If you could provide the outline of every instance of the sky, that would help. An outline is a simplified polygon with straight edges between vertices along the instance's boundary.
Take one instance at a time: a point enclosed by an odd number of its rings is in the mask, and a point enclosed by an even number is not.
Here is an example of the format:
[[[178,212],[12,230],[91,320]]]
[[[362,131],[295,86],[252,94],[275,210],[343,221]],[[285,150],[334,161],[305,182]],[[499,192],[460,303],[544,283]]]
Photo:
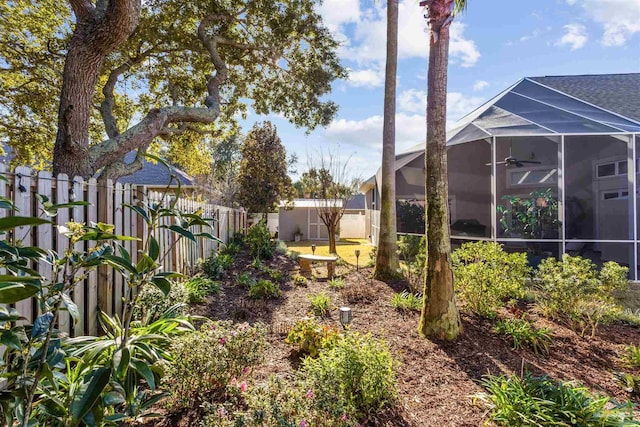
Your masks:
[[[533,76],[640,72],[640,0],[469,0],[467,8],[452,24],[448,78],[447,121],[448,126],[522,78]],[[326,0],[317,6],[327,26],[341,43],[339,52],[343,65],[350,70],[349,79],[334,82],[332,92],[327,98],[339,104],[339,113],[327,128],[320,128],[307,135],[305,129],[297,129],[281,117],[250,115],[244,127],[248,130],[255,121],[270,120],[277,126],[279,134],[288,152],[297,154],[299,161],[296,169],[299,175],[308,168],[309,160],[318,156],[320,150],[338,153],[353,175],[365,179],[375,174],[381,162],[383,101],[384,97],[384,69],[386,45],[386,2],[381,0]],[[398,153],[425,141],[426,129],[425,120],[428,35],[422,9],[418,5],[418,0],[399,0],[399,48],[397,86],[396,149]]]

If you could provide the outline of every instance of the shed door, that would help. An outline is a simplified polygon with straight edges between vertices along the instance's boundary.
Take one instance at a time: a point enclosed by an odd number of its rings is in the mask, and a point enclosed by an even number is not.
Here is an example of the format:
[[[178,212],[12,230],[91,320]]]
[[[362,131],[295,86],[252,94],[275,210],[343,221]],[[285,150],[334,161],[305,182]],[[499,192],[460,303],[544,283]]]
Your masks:
[[[328,240],[328,235],[327,228],[319,217],[318,213],[316,208],[308,208],[308,240]]]

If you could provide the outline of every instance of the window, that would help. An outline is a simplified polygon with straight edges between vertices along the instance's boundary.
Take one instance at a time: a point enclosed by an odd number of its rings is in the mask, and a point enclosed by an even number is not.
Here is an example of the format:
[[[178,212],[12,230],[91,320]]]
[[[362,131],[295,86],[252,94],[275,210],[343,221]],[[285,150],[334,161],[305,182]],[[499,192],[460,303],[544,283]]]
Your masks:
[[[615,161],[611,162],[601,163],[597,165],[597,177],[598,179],[617,176],[626,175],[628,171],[628,165],[627,160],[623,160],[619,161]]]
[[[534,168],[521,168],[509,169],[507,170],[508,178],[508,188],[519,187],[540,187],[544,186],[547,187],[551,184],[557,184],[558,170],[554,167],[538,167]]]
[[[628,199],[629,194],[628,191],[624,190],[619,190],[621,191],[606,191],[602,192],[602,200],[615,200]]]

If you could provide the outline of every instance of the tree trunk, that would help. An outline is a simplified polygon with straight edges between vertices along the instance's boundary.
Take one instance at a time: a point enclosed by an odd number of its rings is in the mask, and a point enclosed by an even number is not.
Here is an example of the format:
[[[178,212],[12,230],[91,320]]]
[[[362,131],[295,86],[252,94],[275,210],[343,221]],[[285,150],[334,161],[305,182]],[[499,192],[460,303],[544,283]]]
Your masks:
[[[72,177],[76,175],[88,178],[96,172],[89,153],[89,126],[93,97],[101,69],[107,56],[130,36],[139,23],[141,5],[139,0],[111,0],[104,9],[97,9],[88,2],[70,1],[77,19],[73,35],[69,43],[63,74],[63,80],[59,107],[57,135],[54,148],[53,169],[54,174],[65,173]]]
[[[377,251],[374,277],[381,280],[395,276],[399,267],[397,248],[397,235],[395,165],[395,128],[396,94],[397,54],[398,10],[398,0],[388,0],[387,5],[387,43],[385,80],[383,139],[381,197],[379,243]]]
[[[461,331],[461,323],[459,313],[455,303],[455,297],[453,285],[453,273],[451,268],[450,247],[446,137],[446,101],[449,34],[449,16],[445,16],[436,26],[431,22],[430,50],[428,72],[427,117],[427,136],[425,162],[426,200],[427,262],[424,291],[424,301],[418,330],[422,335],[444,339],[454,339]]]
[[[328,228],[329,238],[329,253],[332,254],[337,254],[336,245],[335,232],[336,234],[336,226],[335,224],[331,224]]]

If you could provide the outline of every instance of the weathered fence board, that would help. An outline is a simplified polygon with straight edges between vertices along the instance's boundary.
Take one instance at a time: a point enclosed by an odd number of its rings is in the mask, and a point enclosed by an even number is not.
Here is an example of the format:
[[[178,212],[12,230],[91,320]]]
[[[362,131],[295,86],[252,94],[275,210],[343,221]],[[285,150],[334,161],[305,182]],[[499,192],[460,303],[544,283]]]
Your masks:
[[[86,181],[79,177],[70,178],[63,174],[54,177],[48,172],[36,173],[25,167],[20,167],[11,172],[0,164],[0,174],[7,178],[8,182],[0,182],[0,195],[11,199],[20,211],[15,213],[0,209],[0,217],[9,215],[36,216],[49,220],[53,223],[34,227],[18,227],[10,238],[24,245],[33,245],[45,250],[54,250],[61,255],[69,248],[69,238],[60,232],[71,221],[89,224],[100,222],[114,224],[116,233],[136,237],[140,240],[120,242],[130,253],[135,262],[138,258],[138,251],[144,249],[148,238],[148,227],[144,220],[122,204],[139,205],[143,202],[161,204],[166,207],[170,205],[173,195],[155,191],[149,191],[143,186],[108,182],[98,184],[94,178]],[[102,267],[97,271],[90,271],[84,280],[78,282],[70,296],[77,306],[80,316],[79,322],[74,323],[66,310],[61,311],[58,321],[59,330],[72,335],[98,334],[97,314],[99,309],[110,315],[122,313],[122,301],[126,286],[121,276],[108,267]],[[217,242],[209,240],[194,242],[184,238],[178,240],[173,232],[164,227],[156,231],[154,236],[159,242],[161,255],[165,255],[164,270],[190,273],[200,259],[204,259],[219,247]],[[206,232],[225,242],[236,232],[243,230],[247,215],[242,211],[190,199],[180,199],[175,206],[184,213],[199,212],[202,217],[211,220],[211,227],[193,226],[192,233]],[[52,203],[60,204],[72,201],[87,201],[90,205],[59,209],[55,218],[49,218],[40,208],[36,194],[46,195]],[[26,319],[25,323],[32,323],[38,315],[38,307],[33,299],[18,302],[16,307]],[[35,267],[42,276],[51,279],[53,271],[49,264],[42,262]],[[90,249],[89,242],[79,242],[74,245],[77,250]],[[165,217],[159,222],[166,227],[174,225],[173,218]]]

